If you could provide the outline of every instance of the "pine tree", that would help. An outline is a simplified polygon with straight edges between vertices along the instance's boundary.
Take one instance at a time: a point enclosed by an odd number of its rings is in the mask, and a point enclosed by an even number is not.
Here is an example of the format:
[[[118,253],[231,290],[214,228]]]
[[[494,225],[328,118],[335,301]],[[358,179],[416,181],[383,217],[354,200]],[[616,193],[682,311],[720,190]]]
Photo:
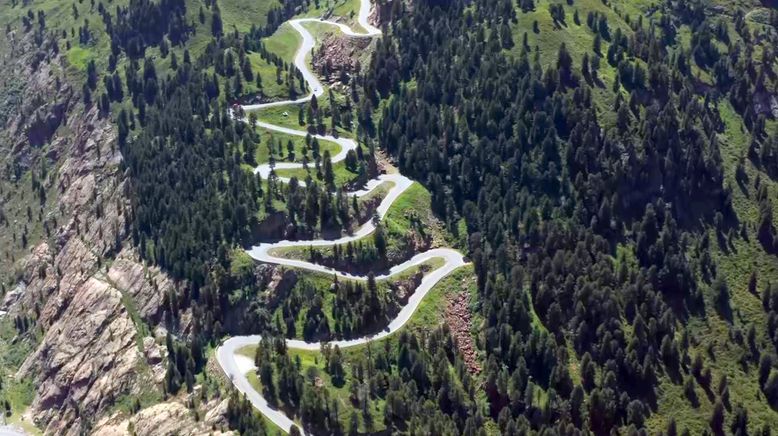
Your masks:
[[[218,5],[214,3],[212,15],[211,29],[213,37],[221,37],[223,33],[223,25],[220,12]]]

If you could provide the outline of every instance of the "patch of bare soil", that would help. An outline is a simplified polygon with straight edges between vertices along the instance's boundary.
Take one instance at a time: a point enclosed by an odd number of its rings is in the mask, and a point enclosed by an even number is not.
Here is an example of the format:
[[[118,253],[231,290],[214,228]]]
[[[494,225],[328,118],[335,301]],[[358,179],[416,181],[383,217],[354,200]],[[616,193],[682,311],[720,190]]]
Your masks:
[[[476,374],[480,373],[481,369],[473,339],[470,333],[471,325],[471,315],[469,307],[469,294],[466,292],[461,292],[449,298],[445,314],[445,318],[453,337],[458,350],[461,354],[469,372],[472,374]]]
[[[314,54],[312,61],[314,68],[321,79],[328,84],[345,83],[347,78],[360,70],[359,57],[370,44],[372,40],[365,38],[351,38],[329,33],[323,40],[321,46]]]

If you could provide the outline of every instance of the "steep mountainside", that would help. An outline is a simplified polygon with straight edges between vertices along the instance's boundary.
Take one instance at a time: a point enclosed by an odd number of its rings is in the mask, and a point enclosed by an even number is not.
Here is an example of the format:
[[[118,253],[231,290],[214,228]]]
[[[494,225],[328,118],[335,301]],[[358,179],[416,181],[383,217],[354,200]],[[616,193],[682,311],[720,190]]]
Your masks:
[[[669,1],[507,1],[442,2],[431,0],[392,9],[393,33],[378,46],[364,85],[366,94],[387,103],[377,129],[381,145],[397,157],[402,172],[423,181],[432,194],[432,205],[450,228],[465,224],[476,269],[483,326],[478,333],[485,360],[483,378],[488,404],[485,414],[497,423],[500,433],[515,434],[552,427],[563,434],[585,429],[596,433],[633,432],[768,434],[778,421],[774,284],[778,280],[772,205],[777,190],[772,169],[776,139],[776,10],[761,2]]]
[[[3,373],[4,389],[18,393],[10,396],[14,412],[24,411],[24,403],[32,399],[27,417],[50,433],[77,433],[90,427],[80,416],[94,417],[106,411],[122,396],[140,392],[163,372],[159,347],[153,343],[138,343],[138,319],[158,319],[161,295],[171,285],[162,272],[144,267],[131,245],[125,243],[129,205],[114,125],[94,108],[83,107],[78,85],[71,82],[67,73],[68,63],[47,38],[11,29],[3,69],[6,112],[3,131],[3,198],[0,207],[4,215],[3,248],[3,370],[16,373]]]
[[[172,428],[190,435],[227,427],[221,382],[207,378],[206,370],[199,340],[214,341],[228,329],[243,329],[243,318],[254,318],[252,306],[227,306],[227,293],[237,285],[225,282],[223,296],[217,301],[230,316],[203,317],[199,303],[206,307],[211,297],[187,301],[208,275],[207,286],[218,284],[221,265],[213,265],[219,245],[192,244],[184,256],[166,253],[163,243],[147,242],[145,235],[170,235],[178,241],[189,238],[179,226],[165,232],[165,220],[176,221],[175,210],[145,226],[149,204],[140,199],[159,200],[154,193],[142,197],[145,180],[137,173],[158,164],[169,170],[171,162],[148,163],[144,139],[163,133],[146,124],[145,109],[152,113],[147,118],[157,120],[179,103],[156,97],[178,68],[207,79],[191,95],[207,95],[201,90],[213,84],[216,93],[208,99],[222,106],[237,96],[255,99],[277,98],[295,90],[296,74],[273,52],[256,43],[261,36],[272,33],[289,15],[302,10],[294,1],[282,6],[270,1],[248,10],[239,2],[167,2],[125,1],[101,3],[31,1],[21,4],[16,1],[0,4],[0,20],[6,36],[0,48],[3,59],[0,75],[0,157],[3,163],[0,181],[0,354],[0,395],[10,422],[32,432],[51,434],[120,433],[166,434]],[[243,279],[270,285],[274,271],[248,268]],[[234,232],[216,215],[207,224],[224,230],[227,244],[236,244]],[[242,207],[232,203],[214,209],[229,216]],[[218,159],[206,157],[199,169],[211,173]],[[197,263],[191,253],[203,251],[195,271],[179,262]],[[227,33],[235,26],[249,36],[245,41]],[[230,132],[230,147],[242,144],[232,128],[223,127]],[[246,75],[247,83],[233,83],[235,69]],[[318,5],[308,13],[321,14],[328,10]],[[219,110],[203,105],[204,117]],[[192,121],[192,115],[175,114],[178,120]],[[259,134],[252,138],[251,148],[258,150]],[[228,86],[219,93],[221,78]],[[253,160],[253,152],[246,151],[246,160]],[[211,208],[211,204],[201,203],[194,207]],[[209,330],[203,338],[202,321]],[[219,135],[213,142],[226,145]],[[187,191],[172,185],[179,195]],[[225,70],[225,53],[231,64]],[[243,45],[253,50],[247,57]]]
[[[253,338],[232,355],[249,384],[293,425],[315,434],[770,434],[778,424],[778,225],[772,209],[778,195],[778,12],[775,2],[752,0],[377,0],[360,25],[360,0],[5,0],[0,3],[0,282],[0,405],[8,422],[34,434],[274,434],[280,430],[236,391],[214,355],[228,337]],[[421,284],[444,263],[432,257],[385,281],[384,274],[421,252],[445,247],[461,251],[469,261],[428,290]],[[420,289],[427,293],[408,323],[393,335],[344,349],[326,344],[381,335]],[[329,22],[300,21],[313,40],[313,50],[299,58],[322,83],[295,66],[298,47],[309,42],[290,19],[322,17]],[[348,242],[313,246],[280,244],[268,252],[250,248],[284,240],[338,240]],[[317,351],[287,344],[324,343]],[[340,32],[369,33],[371,38],[349,37]],[[409,184],[393,198],[397,181]],[[364,238],[347,238],[364,227]]]

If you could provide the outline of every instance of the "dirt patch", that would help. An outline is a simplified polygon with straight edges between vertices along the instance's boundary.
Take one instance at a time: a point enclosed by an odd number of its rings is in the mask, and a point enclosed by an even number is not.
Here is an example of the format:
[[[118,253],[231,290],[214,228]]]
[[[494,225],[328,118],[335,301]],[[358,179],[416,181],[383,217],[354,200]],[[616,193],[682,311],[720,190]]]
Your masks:
[[[461,292],[449,298],[445,314],[446,321],[450,329],[456,345],[463,358],[468,371],[472,374],[476,374],[480,373],[481,369],[473,339],[470,333],[471,325],[471,315],[469,307],[470,298],[468,292]]]
[[[359,72],[360,67],[359,58],[361,54],[365,51],[370,44],[370,40],[366,38],[352,38],[331,34],[325,37],[318,51],[315,52],[312,61],[314,68],[321,79],[328,84],[345,83],[352,74]]]
[[[408,299],[415,291],[420,284],[424,276],[431,268],[427,265],[422,265],[418,272],[407,278],[390,284],[390,286],[397,300],[401,305],[405,305]]]

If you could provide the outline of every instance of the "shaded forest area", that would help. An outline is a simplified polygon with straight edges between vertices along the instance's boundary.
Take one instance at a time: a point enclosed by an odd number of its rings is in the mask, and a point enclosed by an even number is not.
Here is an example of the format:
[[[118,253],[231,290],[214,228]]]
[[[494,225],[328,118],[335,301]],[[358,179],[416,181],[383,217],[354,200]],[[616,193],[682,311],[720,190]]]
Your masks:
[[[764,96],[775,92],[775,36],[752,33],[743,11],[715,19],[705,1],[662,2],[657,18],[627,17],[625,26],[608,21],[613,14],[577,12],[582,0],[549,3],[548,14],[556,26],[578,26],[594,39],[584,54],[570,40],[555,46],[552,63],[528,39],[544,40],[537,21],[525,29],[519,26],[521,16],[541,8],[534,0],[417,0],[410,9],[399,1],[379,5],[388,32],[378,43],[369,66],[348,85],[362,130],[376,137],[348,159],[358,182],[375,172],[372,141],[395,157],[403,173],[422,182],[432,194],[432,207],[453,235],[465,228],[478,278],[478,315],[484,323],[476,342],[483,355],[483,396],[463,369],[446,330],[426,337],[404,336],[366,363],[369,374],[354,374],[370,391],[354,393],[354,414],[372,399],[386,402],[383,424],[390,430],[451,434],[478,434],[493,425],[504,435],[551,429],[571,435],[587,429],[599,435],[625,429],[629,435],[656,421],[665,386],[678,385],[693,411],[704,400],[713,404],[704,429],[715,434],[768,434],[778,401],[778,290],[744,263],[745,275],[726,275],[724,265],[736,245],[752,241],[774,262],[778,247],[770,188],[777,174],[778,135],[770,113],[758,109]],[[165,324],[174,332],[184,311],[192,309],[192,335],[184,342],[168,337],[167,393],[192,387],[204,364],[204,348],[227,333],[280,332],[266,308],[252,298],[265,289],[255,270],[235,268],[234,249],[252,240],[257,224],[269,216],[281,216],[291,236],[352,228],[360,210],[335,183],[335,168],[312,138],[305,141],[320,179],[286,185],[254,176],[249,169],[263,140],[256,130],[229,117],[228,105],[243,94],[245,82],[263,82],[246,59],[248,52],[258,52],[282,71],[289,68],[266,51],[260,40],[293,15],[302,2],[288,2],[271,12],[267,24],[244,35],[224,30],[217,2],[206,1],[198,19],[212,31],[204,53],[193,59],[185,48],[193,27],[185,22],[186,2],[137,0],[113,14],[100,10],[112,47],[107,69],[99,72],[93,60],[87,66],[82,98],[116,120],[132,204],[131,235],[146,261],[162,266],[180,285],[164,299]],[[322,392],[306,390],[279,341],[270,341],[263,353],[265,384],[284,386],[279,404],[331,433],[346,433],[335,402]],[[732,401],[728,376],[716,369],[730,347],[739,351],[739,367],[759,384],[753,399]],[[319,133],[352,117],[351,103],[341,113],[331,96],[327,114],[313,103],[299,112],[300,123]],[[368,324],[366,309],[379,304],[344,285],[337,304],[349,329]],[[723,346],[703,345],[689,325],[715,317],[730,326]],[[250,433],[263,431],[261,422],[238,397],[231,400],[231,425]],[[722,141],[733,135],[728,107],[745,128],[746,154],[732,161]],[[759,300],[760,319],[743,323],[732,290],[744,287]],[[665,416],[660,430],[671,436],[688,430],[684,421]],[[747,226],[739,195],[758,205],[756,224]],[[304,334],[320,335],[321,313],[308,311]],[[146,51],[153,47],[170,63],[163,72]],[[271,159],[283,158],[282,144],[269,144]],[[357,418],[356,429],[369,429],[370,414]],[[79,27],[80,42],[90,43],[89,25]],[[234,308],[243,305],[243,319],[229,319]],[[289,72],[290,95],[300,78]],[[686,44],[678,29],[693,29]],[[339,378],[338,363],[326,371]],[[35,14],[24,21],[32,29]]]
[[[725,184],[719,137],[725,129],[718,107],[728,101],[740,115],[754,139],[752,149],[771,148],[777,133],[764,130],[768,114],[755,112],[755,95],[775,87],[774,48],[760,46],[761,59],[752,56],[757,46],[740,12],[733,17],[736,35],[707,17],[704,2],[666,2],[659,21],[632,17],[628,32],[609,24],[606,15],[573,16],[575,21],[596,34],[592,48],[577,65],[563,41],[551,66],[541,67],[539,50],[511,37],[516,10],[509,0],[415,1],[412,10],[393,3],[391,36],[381,40],[361,85],[368,99],[388,101],[377,130],[380,143],[398,159],[402,172],[425,183],[432,194],[435,211],[455,230],[460,219],[465,221],[477,274],[484,326],[485,386],[490,415],[505,435],[549,428],[565,433],[581,428],[605,435],[618,428],[641,429],[657,407],[660,379],[685,380],[712,393],[715,404],[707,431],[745,434],[748,409],[729,403],[727,377],[713,381],[705,362],[716,357],[712,348],[705,358],[690,351],[692,339],[684,326],[691,317],[719,317],[732,321],[729,284],[712,259],[708,226],[724,239],[758,237],[767,252],[775,251],[772,205],[765,191],[760,198],[760,224],[755,232],[741,224],[732,204],[732,186]],[[752,323],[747,340],[740,339],[746,367],[761,366],[763,401],[777,407],[774,391],[776,342],[757,340]],[[592,96],[606,64],[617,73],[611,90],[615,122],[604,123]],[[694,28],[691,52],[670,47],[681,24]],[[715,87],[706,91],[692,67],[712,72]],[[762,335],[774,339],[775,312]],[[539,387],[548,397],[539,404],[529,392]],[[549,9],[554,20],[564,20],[564,7]],[[668,434],[684,429],[667,416]],[[520,44],[518,56],[506,56],[504,51]],[[534,2],[521,2],[521,8],[533,10]],[[705,293],[712,294],[713,307],[705,303]],[[465,430],[465,420],[458,420],[458,430]]]

